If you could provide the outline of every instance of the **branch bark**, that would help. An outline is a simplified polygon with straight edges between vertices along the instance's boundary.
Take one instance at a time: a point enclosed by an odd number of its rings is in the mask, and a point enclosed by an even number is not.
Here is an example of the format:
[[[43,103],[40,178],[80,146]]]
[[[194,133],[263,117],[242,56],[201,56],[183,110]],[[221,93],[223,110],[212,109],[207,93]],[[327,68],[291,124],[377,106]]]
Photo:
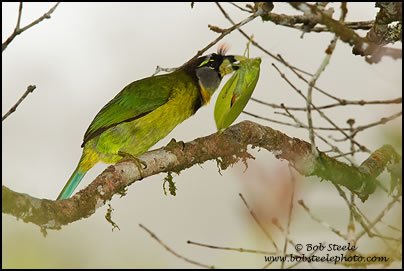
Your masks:
[[[401,157],[396,153],[392,147],[387,145],[376,151],[377,155],[372,155],[359,168],[351,166],[329,157],[325,153],[319,152],[317,159],[311,152],[311,144],[296,138],[292,138],[274,129],[249,121],[244,121],[230,127],[221,135],[215,133],[208,136],[199,138],[187,143],[171,141],[166,147],[145,153],[137,158],[146,162],[147,166],[143,171],[144,178],[163,172],[177,172],[215,158],[221,170],[241,160],[245,163],[247,159],[254,157],[247,152],[247,146],[263,148],[273,153],[279,159],[285,159],[301,174],[307,176],[316,176],[344,186],[364,200],[375,191],[377,182],[376,178],[383,170],[387,163],[401,161]],[[140,180],[140,175],[136,165],[130,160],[125,160],[110,166],[89,185],[69,199],[57,201],[35,198],[25,194],[15,192],[4,186],[2,188],[2,212],[35,224],[44,229],[59,229],[63,226],[91,215],[116,194],[125,194],[125,188],[135,182]]]
[[[369,40],[365,38],[360,37],[357,33],[347,26],[331,17],[325,12],[321,10],[317,7],[306,3],[296,2],[291,2],[291,5],[295,8],[304,12],[308,12],[315,18],[314,20],[318,23],[327,26],[330,31],[336,34],[343,42],[347,43],[353,47],[353,54],[363,56],[367,56],[366,61],[369,63],[377,63],[381,60],[382,56],[389,56],[395,59],[402,59],[402,50],[394,48],[387,48],[374,43]],[[401,8],[395,12],[400,13],[398,17],[401,17]]]
[[[36,88],[36,86],[34,85],[29,85],[27,88],[27,89],[22,96],[13,107],[11,107],[9,111],[3,116],[2,117],[2,121],[3,121],[10,115],[14,112],[15,112],[17,108],[21,103],[28,95],[28,94],[33,92]]]

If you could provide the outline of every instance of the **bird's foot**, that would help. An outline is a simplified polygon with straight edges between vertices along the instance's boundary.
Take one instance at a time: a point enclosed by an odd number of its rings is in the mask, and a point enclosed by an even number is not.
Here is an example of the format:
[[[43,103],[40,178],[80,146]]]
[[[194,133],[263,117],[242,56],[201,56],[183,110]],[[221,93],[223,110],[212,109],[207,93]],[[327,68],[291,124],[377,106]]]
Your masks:
[[[142,170],[147,168],[147,163],[144,161],[139,159],[128,153],[120,151],[118,151],[118,155],[122,156],[123,158],[121,159],[126,159],[131,161],[135,164],[139,171],[140,176],[140,180],[143,179],[144,175]],[[142,169],[142,164],[145,167],[143,168]]]

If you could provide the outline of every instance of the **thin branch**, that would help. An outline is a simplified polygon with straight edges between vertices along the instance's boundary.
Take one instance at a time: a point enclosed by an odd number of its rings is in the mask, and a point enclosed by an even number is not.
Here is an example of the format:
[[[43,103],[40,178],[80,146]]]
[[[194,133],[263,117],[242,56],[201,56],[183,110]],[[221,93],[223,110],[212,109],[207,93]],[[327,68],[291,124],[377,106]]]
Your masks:
[[[280,224],[277,218],[273,218],[272,220],[272,224],[279,229],[279,230],[285,237],[287,236],[287,232]],[[293,240],[288,238],[287,240],[298,254],[301,256],[305,255],[304,254],[301,250],[298,250],[296,244]],[[313,251],[310,255],[310,256],[315,254],[318,251]],[[307,263],[314,269],[311,262]],[[282,256],[288,256],[284,253],[286,252],[283,252]],[[292,267],[288,267],[288,269],[290,268]]]
[[[189,240],[188,239],[187,244],[189,244],[204,247],[214,249],[225,250],[234,251],[242,253],[265,254],[263,255],[280,255],[279,252],[273,252],[258,250],[251,249],[239,248],[225,247],[212,245],[199,243]]]
[[[309,87],[306,102],[307,114],[309,129],[309,134],[310,142],[312,145],[312,150],[313,154],[317,156],[318,154],[315,143],[315,139],[312,122],[311,112],[312,96],[313,86],[315,86],[316,82],[329,63],[332,54],[333,54],[338,38],[336,34],[331,41],[326,51],[326,55],[323,61],[317,71],[313,76],[309,83],[308,82]],[[340,22],[344,23],[343,22],[347,13],[346,2],[341,2],[341,13]],[[322,112],[318,109],[317,110],[318,112]]]
[[[352,215],[355,219],[362,227],[367,233],[369,237],[372,237],[373,236],[371,232],[369,231],[368,227],[365,222],[364,219],[367,221],[367,219],[366,217],[355,204],[350,202],[347,197],[345,193],[339,185],[335,185],[334,183],[334,186],[337,190],[339,194],[344,200],[348,206],[350,211],[350,215]],[[350,239],[352,239],[351,235],[350,237],[349,235]],[[356,241],[354,240],[355,242],[353,243],[356,243]]]
[[[277,14],[272,12],[270,13],[265,13],[261,16],[264,21],[270,21],[276,24],[296,29],[302,31],[307,31],[320,33],[323,32],[333,32],[333,30],[326,26],[328,25],[323,26],[319,26],[311,27],[318,23],[316,16],[304,15],[295,15]],[[341,22],[343,25],[353,30],[368,30],[372,28],[374,24],[374,19],[369,21],[344,22]]]
[[[237,5],[233,2],[230,2],[230,4],[245,12],[251,13],[253,11],[245,9]]]
[[[290,15],[270,13],[266,18],[276,24],[291,28],[296,29],[301,31],[304,30],[306,25],[311,24],[316,24],[317,22],[313,16],[297,15],[292,16]],[[371,29],[374,23],[374,20],[370,20],[368,21],[346,22],[343,25],[353,30],[367,30]],[[334,31],[326,26],[316,26],[312,28],[311,27],[310,32],[322,33],[323,32],[332,32]]]
[[[313,87],[320,76],[322,72],[323,72],[328,64],[332,54],[335,48],[337,40],[337,36],[335,36],[332,40],[326,51],[326,55],[323,61],[317,71],[309,82],[308,85],[309,85],[308,92],[306,99],[307,116],[308,122],[308,127],[310,142],[312,145],[312,152],[317,156],[318,154],[316,149],[314,133],[312,120],[311,113],[312,95]]]
[[[343,153],[338,155],[332,156],[332,158],[337,158],[346,156],[351,155],[352,155],[358,152],[357,150],[353,151],[347,153]]]
[[[284,59],[280,54],[277,55],[281,61],[281,63],[288,67],[298,78],[307,83],[308,83],[308,80],[303,77],[303,76],[298,73],[296,69],[287,62]],[[341,103],[342,101],[341,99],[328,93],[325,91],[315,86],[314,85],[314,89],[318,90],[321,93],[332,99],[333,99]]]
[[[177,253],[169,247],[156,236],[156,235],[143,225],[141,224],[139,224],[140,227],[150,234],[153,239],[154,239],[169,252],[178,258],[183,260],[194,265],[205,268],[210,268],[208,269],[216,268],[213,266],[202,264],[193,260],[191,260]]]
[[[33,92],[36,88],[36,86],[34,85],[29,85],[27,88],[27,89],[22,96],[17,102],[14,106],[12,106],[8,112],[2,117],[2,121],[3,121],[11,114],[16,111],[17,108],[23,100],[27,97],[29,93]]]
[[[381,118],[379,121],[364,125],[359,126],[353,129],[346,127],[341,128],[325,127],[316,127],[318,126],[313,127],[313,130],[334,131],[339,131],[341,130],[346,131],[350,131],[354,132],[350,135],[351,138],[358,133],[363,131],[366,129],[379,125],[384,124],[397,118],[401,116],[403,112],[399,111],[401,112],[396,113],[391,116]],[[288,113],[286,114],[275,112],[276,113],[281,114],[288,117],[290,117],[297,123],[290,123],[264,117],[245,111],[241,111],[243,113],[256,118],[259,119],[291,127],[298,128],[308,129],[308,126],[297,120],[288,110],[292,108],[284,106],[282,103],[281,105],[277,105],[277,107],[282,108]],[[348,153],[341,153],[340,152],[341,156],[348,155],[358,152],[356,151],[352,151]],[[350,138],[346,137],[342,139],[333,139],[336,141],[344,141]],[[317,134],[314,135],[318,136]],[[336,158],[338,157],[333,157]]]
[[[4,51],[7,47],[13,40],[16,36],[22,33],[33,26],[39,23],[45,19],[49,19],[51,18],[50,14],[51,15],[59,4],[61,2],[56,3],[51,9],[33,22],[22,28],[20,28],[20,23],[22,11],[22,3],[21,1],[19,9],[19,13],[16,27],[13,32],[7,40],[3,43],[2,44],[2,51]]]
[[[354,31],[339,21],[335,20],[325,12],[313,5],[307,3],[297,2],[291,2],[291,5],[295,8],[304,12],[310,11],[311,15],[316,18],[316,23],[319,23],[325,25],[343,41],[347,43],[353,47],[353,53],[356,55],[367,56],[366,61],[370,63],[378,63],[381,59],[382,56],[389,56],[395,59],[402,59],[402,50],[394,48],[387,48],[380,46],[361,37]]]
[[[298,202],[310,216],[311,218],[327,228],[328,229],[335,233],[337,235],[345,240],[347,240],[347,236],[343,234],[338,230],[333,227],[324,221],[321,220],[312,214],[311,210],[305,205],[303,200],[299,200]]]
[[[314,132],[314,135],[318,137],[320,139],[325,143],[331,147],[334,152],[342,154],[342,152],[335,146],[328,142],[328,140],[327,140],[316,132]],[[290,117],[301,127],[306,127],[306,128],[308,127],[301,122],[284,107],[284,109],[288,115]],[[349,159],[350,158],[344,157],[346,159],[353,165],[354,165],[354,162]],[[283,106],[283,104],[280,105]]]
[[[367,30],[371,29],[374,23],[374,20],[370,20],[368,21],[362,21],[350,22],[346,22],[343,24],[353,30]],[[311,32],[318,32],[316,33],[325,32],[333,32],[326,26],[320,26],[318,27],[313,27],[311,30]]]
[[[279,124],[293,127],[298,128],[306,128],[297,124],[289,123],[277,120],[271,119],[264,117],[251,113],[250,113],[246,111],[242,111],[242,113],[243,113],[250,116],[254,117],[258,119],[264,120],[275,123]]]
[[[261,16],[264,21],[270,21],[276,24],[292,28],[299,30],[306,30],[307,25],[315,25],[319,22],[315,16],[303,15],[294,15],[278,14],[271,12],[269,13],[265,13]],[[375,20],[369,20],[367,21],[345,22],[340,22],[345,26],[353,30],[368,30],[372,28],[374,24]],[[322,26],[317,26],[310,28],[310,32],[318,32],[316,33],[325,32],[333,32],[333,29],[331,29],[326,25]]]
[[[394,205],[397,202],[399,202],[401,197],[399,196],[394,196],[391,202],[390,201],[387,205],[381,212],[374,220],[373,222],[369,223],[369,226],[367,230],[368,231],[364,230],[362,231],[356,236],[355,241],[358,241],[365,233],[370,231],[384,216]]]
[[[322,117],[326,120],[339,131],[347,138],[357,145],[361,150],[366,152],[370,152],[369,149],[359,143],[346,133],[339,127],[329,118],[320,110],[312,103],[309,104],[320,114],[321,118]],[[292,88],[294,90],[304,99],[307,101],[307,97],[302,93],[302,91],[297,88],[291,82],[286,76],[285,74],[281,72],[277,66],[273,63],[272,62],[272,66],[280,73],[280,75]]]
[[[292,186],[291,190],[292,192],[291,196],[290,197],[289,210],[288,214],[286,230],[285,235],[285,240],[283,250],[283,255],[286,255],[287,247],[287,246],[289,242],[290,228],[292,217],[293,206],[294,196],[296,184],[296,180],[293,172],[290,166],[291,165],[288,166],[290,177],[291,175],[290,179]],[[285,268],[284,267],[285,262],[283,260],[281,264],[281,269]]]
[[[325,105],[321,106],[317,106],[317,108],[321,110],[326,109],[328,109],[340,106],[355,105],[361,105],[359,106],[368,105],[372,105],[393,104],[398,104],[402,103],[402,97],[386,100],[384,100],[368,101],[362,100],[353,101],[342,99],[341,102]],[[251,100],[258,103],[274,108],[284,108],[280,105],[271,103],[268,103],[252,97]],[[288,110],[299,111],[305,111],[308,109],[305,107],[295,107],[285,106]]]
[[[382,124],[384,124],[401,116],[402,115],[402,111],[399,112],[394,114],[388,117],[381,118],[379,121],[365,125],[356,127],[353,131],[352,136],[354,136],[359,132],[372,127]]]
[[[20,2],[18,13],[18,17],[17,22],[15,29],[20,29],[20,23],[22,15],[23,2]]]
[[[238,30],[247,40],[251,41],[252,44],[273,58],[279,61],[281,61],[278,57],[271,53],[260,45],[240,28]],[[225,17],[227,19],[228,19],[231,24],[235,25],[235,23],[234,22],[223,8],[217,1],[216,4]],[[312,76],[312,74],[296,67],[293,67],[294,69],[299,71],[310,76]]]
[[[222,31],[221,35],[202,49],[198,51],[196,55],[183,65],[183,66],[192,61],[200,56],[214,45],[219,41],[229,34],[233,31],[240,28],[242,26],[246,24],[262,14],[262,9],[258,9],[256,12],[245,19],[229,28]]]
[[[256,215],[254,211],[251,209],[241,193],[239,193],[239,195],[243,202],[246,207],[256,223],[260,228],[272,244],[278,253],[279,250],[276,244],[273,239],[269,233],[265,228],[259,219]]]

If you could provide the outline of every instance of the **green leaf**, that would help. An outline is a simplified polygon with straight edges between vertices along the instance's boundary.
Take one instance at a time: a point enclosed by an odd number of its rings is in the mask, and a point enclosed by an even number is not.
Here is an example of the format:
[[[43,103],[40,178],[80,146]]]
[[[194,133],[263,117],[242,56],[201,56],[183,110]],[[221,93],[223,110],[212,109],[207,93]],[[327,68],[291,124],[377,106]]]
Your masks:
[[[255,58],[251,59],[243,56],[235,56],[235,59],[239,61],[239,64],[233,64],[239,67],[223,87],[218,97],[215,105],[214,116],[217,128],[220,134],[222,132],[234,122],[245,107],[249,100],[254,90],[259,78],[261,58]]]

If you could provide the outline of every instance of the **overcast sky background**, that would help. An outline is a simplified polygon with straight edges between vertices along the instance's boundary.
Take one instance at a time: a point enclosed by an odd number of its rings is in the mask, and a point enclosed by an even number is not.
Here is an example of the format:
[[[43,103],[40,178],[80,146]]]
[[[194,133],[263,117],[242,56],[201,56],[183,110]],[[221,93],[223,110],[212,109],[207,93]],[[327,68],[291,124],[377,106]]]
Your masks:
[[[179,67],[219,35],[207,29],[209,24],[225,28],[230,26],[214,3],[196,3],[192,10],[189,3],[60,3],[50,19],[42,22],[17,37],[2,54],[2,115],[6,113],[31,83],[36,89],[2,125],[2,184],[16,191],[40,198],[55,199],[78,163],[84,133],[98,111],[128,83],[152,75],[157,65],[164,67]],[[176,197],[163,195],[162,184],[165,173],[148,178],[129,187],[127,196],[112,198],[113,219],[121,229],[112,231],[111,226],[104,218],[107,206],[101,208],[91,217],[71,224],[59,231],[50,231],[44,239],[37,226],[17,221],[14,217],[3,215],[2,245],[3,267],[74,268],[194,267],[170,254],[137,225],[142,223],[180,254],[200,262],[218,267],[262,267],[265,263],[262,255],[213,250],[185,244],[187,240],[222,246],[274,250],[252,220],[238,195],[242,192],[250,203],[265,204],[266,216],[282,213],[285,206],[281,195],[288,175],[287,162],[274,159],[274,155],[265,151],[250,150],[257,159],[249,161],[249,169],[245,172],[242,163],[219,174],[214,160],[174,175],[178,190]],[[317,82],[318,86],[339,97],[351,100],[382,100],[400,97],[402,85],[402,61],[383,58],[380,64],[370,65],[361,57],[351,55],[351,47],[339,41],[326,70]],[[333,36],[328,33],[307,33],[302,40],[300,31],[257,19],[242,28],[262,46],[275,54],[281,54],[290,64],[314,73],[325,56],[324,52]],[[318,182],[315,178],[298,179],[297,199],[304,199],[314,212],[330,224],[345,230],[348,216],[347,208],[329,182]],[[284,103],[289,106],[305,106],[305,102],[285,82],[270,64],[275,63],[303,91],[307,91],[307,86],[288,73],[285,67],[252,46],[249,55],[262,58],[260,79],[252,97],[273,103]],[[186,142],[216,132],[213,114],[217,93],[209,105],[199,110],[196,115],[187,120],[153,148],[164,146],[173,138]],[[367,124],[400,111],[402,105],[381,105],[364,107],[353,106],[328,110],[329,116],[342,127],[346,127],[346,120],[353,117],[358,124]],[[302,208],[296,207],[291,230],[295,243],[342,242],[323,227],[306,216]],[[355,138],[373,151],[386,143],[395,144],[386,134],[398,132],[401,137],[401,118],[360,134]],[[373,20],[378,10],[372,3],[349,3],[346,21]],[[2,39],[3,43],[15,28],[18,12],[18,3],[2,3]],[[54,3],[25,3],[20,26],[28,24],[46,12]],[[307,130],[265,122],[241,113],[237,121],[252,120],[282,131],[288,135],[308,141]],[[221,40],[231,45],[230,54],[243,54],[247,41],[239,32],[235,31]],[[250,101],[245,110],[266,117],[290,122],[288,118],[275,114],[275,110]],[[387,201],[383,195],[377,195],[365,207],[376,215]],[[83,179],[77,190],[82,189],[107,167],[99,163]],[[234,20],[238,22],[249,16],[229,4],[222,3]],[[275,3],[274,13],[301,14],[287,4]],[[326,104],[333,101],[316,92],[312,96],[315,104]],[[373,251],[373,247],[364,241],[358,249]],[[283,245],[283,237],[279,232],[273,231],[276,240]],[[329,125],[316,115],[315,126]],[[367,155],[360,153],[356,158],[359,165]],[[319,150],[325,151],[330,148],[318,141]],[[295,114],[300,120],[306,121],[305,113]],[[348,153],[350,144],[339,144]],[[206,53],[216,52],[216,45]],[[338,18],[338,4],[334,4]],[[357,31],[364,37],[365,31]]]

